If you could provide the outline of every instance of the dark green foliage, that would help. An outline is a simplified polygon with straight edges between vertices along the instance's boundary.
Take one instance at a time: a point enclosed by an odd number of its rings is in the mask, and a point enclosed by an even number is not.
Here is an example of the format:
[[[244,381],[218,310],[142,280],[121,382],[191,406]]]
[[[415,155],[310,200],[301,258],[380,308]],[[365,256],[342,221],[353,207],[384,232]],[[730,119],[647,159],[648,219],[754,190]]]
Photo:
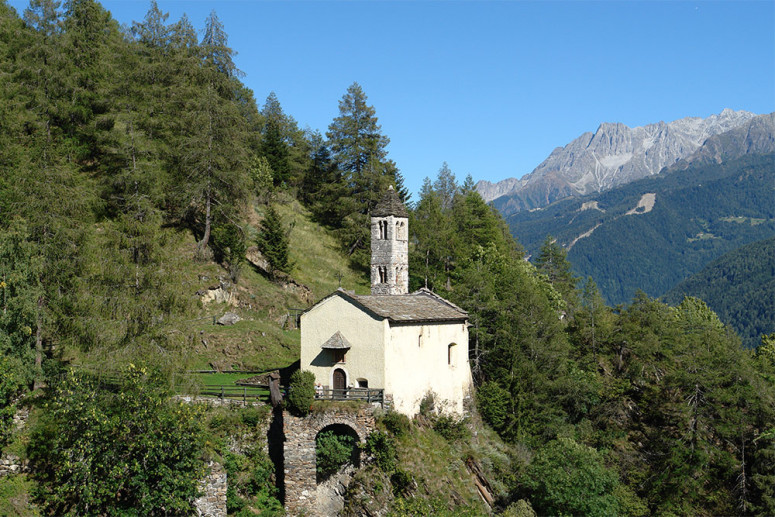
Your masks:
[[[315,378],[312,372],[301,370],[297,370],[291,375],[288,392],[286,400],[288,410],[299,416],[305,416],[309,413],[311,405],[314,400],[315,392]]]
[[[452,442],[467,439],[470,435],[466,426],[466,421],[449,415],[440,415],[434,419],[433,426],[434,431],[435,431],[448,441]]]
[[[593,449],[565,437],[546,444],[540,449],[521,478],[522,483],[528,491],[532,506],[539,515],[571,516],[575,515],[602,516],[617,515],[620,510],[619,503],[614,494],[619,481],[615,472],[606,468],[599,453]]]
[[[226,224],[218,225],[213,228],[213,246],[215,253],[215,259],[223,262],[228,266],[233,279],[236,280],[234,272],[238,270],[242,262],[244,262],[247,247],[245,239],[244,230],[235,224],[227,223]]]
[[[355,441],[352,436],[344,434],[337,434],[334,430],[320,432],[316,438],[316,470],[318,479],[326,479],[335,473],[352,459],[353,449],[355,446]]]
[[[397,167],[387,156],[386,147],[390,140],[382,133],[373,107],[368,105],[366,96],[359,84],[355,83],[349,87],[339,104],[339,114],[330,125],[326,134],[328,140],[326,144],[316,143],[313,148],[313,167],[307,175],[307,183],[304,187],[305,197],[311,200],[311,208],[317,219],[335,229],[338,239],[354,264],[365,269],[369,264],[370,232],[369,213],[389,186],[396,184]]]
[[[478,408],[484,420],[500,433],[505,432],[510,419],[509,414],[509,392],[503,388],[496,382],[492,381],[488,381],[479,386],[476,393]]]
[[[397,469],[390,477],[390,480],[394,496],[400,497],[408,495],[412,488],[414,482],[412,476],[404,470]]]
[[[574,277],[571,269],[571,265],[567,258],[567,253],[557,242],[553,237],[548,236],[540,248],[540,253],[534,262],[538,270],[547,276],[555,289],[562,294],[567,306],[571,309],[575,307],[576,303],[576,286],[578,279]]]
[[[261,231],[258,238],[257,243],[260,250],[271,266],[273,270],[288,272],[292,268],[289,259],[289,240],[288,231],[283,226],[281,218],[275,209],[270,204],[266,209]]]
[[[200,411],[194,406],[171,401],[156,375],[143,369],[130,366],[117,382],[115,391],[84,374],[73,373],[52,392],[46,413],[34,429],[29,451],[35,476],[39,483],[38,502],[50,513],[60,515],[124,515],[128,513],[151,514],[163,506],[169,515],[189,515],[193,510],[192,503],[197,494],[197,481],[206,473],[202,455],[204,436],[199,423]]]
[[[666,303],[677,304],[686,296],[701,298],[717,313],[720,319],[735,329],[746,347],[751,348],[758,346],[762,335],[775,331],[775,237],[744,246],[723,256],[707,265],[703,270],[671,289],[664,297]]]
[[[390,473],[396,471],[397,461],[397,455],[395,442],[388,434],[380,431],[375,431],[368,436],[366,442],[366,452],[373,457],[375,463],[379,469],[386,473]]]
[[[409,419],[406,415],[393,411],[389,411],[381,418],[381,422],[390,433],[397,437],[401,437],[408,432],[411,426],[411,423]]]
[[[0,355],[0,371],[4,372],[0,379],[0,447],[5,446],[13,430],[12,421],[17,408],[16,403],[17,398],[22,394],[26,387],[25,382],[25,369],[19,361],[4,355]]]
[[[206,416],[211,433],[207,440],[211,443],[216,444],[221,448],[222,465],[227,474],[228,484],[226,497],[227,511],[231,514],[245,516],[253,515],[274,516],[284,515],[282,505],[278,499],[275,483],[275,468],[265,451],[266,441],[266,423],[271,417],[271,409],[266,406],[250,406],[239,409],[212,408]]]

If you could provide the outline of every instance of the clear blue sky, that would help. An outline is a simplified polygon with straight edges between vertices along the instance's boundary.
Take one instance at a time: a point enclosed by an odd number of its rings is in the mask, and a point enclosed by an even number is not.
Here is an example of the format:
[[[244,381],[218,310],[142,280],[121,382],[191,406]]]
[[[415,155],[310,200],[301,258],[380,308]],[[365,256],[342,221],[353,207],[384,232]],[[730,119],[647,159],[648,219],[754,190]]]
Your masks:
[[[338,112],[338,102],[349,85],[359,81],[375,109],[384,133],[392,140],[387,150],[405,176],[409,189],[417,193],[424,177],[434,177],[444,160],[461,181],[469,173],[476,179],[496,181],[529,173],[554,149],[605,122],[623,122],[631,127],[690,116],[706,117],[727,107],[761,113],[775,112],[775,3],[771,1],[595,1],[591,2],[463,1],[249,1],[211,0],[181,1],[159,0],[160,9],[170,13],[169,23],[177,20],[185,11],[198,30],[214,8],[228,32],[230,45],[238,52],[235,60],[260,105],[273,90],[284,108],[301,126],[324,131]],[[143,19],[150,1],[102,1],[121,24]],[[20,13],[26,5],[26,0],[9,1]]]

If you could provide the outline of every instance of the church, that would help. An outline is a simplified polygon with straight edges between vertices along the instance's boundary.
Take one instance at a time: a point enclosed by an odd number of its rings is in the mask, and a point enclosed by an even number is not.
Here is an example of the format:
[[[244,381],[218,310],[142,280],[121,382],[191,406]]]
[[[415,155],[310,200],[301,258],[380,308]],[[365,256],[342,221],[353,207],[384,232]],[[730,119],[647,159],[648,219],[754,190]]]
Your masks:
[[[408,293],[408,212],[391,186],[373,210],[371,216],[371,295],[359,295],[340,289],[328,295],[301,315],[301,369],[312,371],[319,386],[336,389],[361,388],[383,389],[385,395],[392,398],[394,410],[411,417],[419,412],[420,402],[429,393],[433,393],[436,409],[448,414],[462,414],[467,401],[472,395],[472,378],[468,358],[468,313],[427,289]]]

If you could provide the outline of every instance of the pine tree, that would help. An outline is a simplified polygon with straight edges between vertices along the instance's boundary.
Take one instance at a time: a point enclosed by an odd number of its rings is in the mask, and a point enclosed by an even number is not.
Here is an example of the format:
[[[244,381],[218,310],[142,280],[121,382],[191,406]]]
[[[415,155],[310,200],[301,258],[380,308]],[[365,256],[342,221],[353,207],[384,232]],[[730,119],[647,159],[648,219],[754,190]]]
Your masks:
[[[356,82],[351,85],[342,99],[339,103],[339,116],[335,118],[330,126],[326,135],[338,166],[345,174],[348,181],[352,181],[367,170],[374,161],[381,162],[386,158],[386,147],[390,140],[381,133],[381,129],[373,107],[367,104],[367,98],[360,85]]]
[[[334,119],[326,133],[333,158],[341,176],[341,188],[331,188],[328,193],[337,196],[320,201],[339,204],[338,235],[354,264],[366,268],[368,264],[367,250],[370,244],[369,213],[387,187],[395,184],[397,169],[393,161],[387,159],[386,147],[390,140],[382,134],[373,106],[368,106],[366,96],[358,83],[353,83],[339,103],[339,116]]]
[[[228,219],[247,195],[247,178],[246,125],[234,101],[234,89],[232,79],[238,72],[231,59],[232,52],[227,43],[227,38],[222,25],[213,11],[206,21],[205,34],[201,48],[202,59],[199,68],[188,71],[192,74],[192,82],[187,101],[181,112],[180,129],[182,136],[178,143],[179,168],[177,172],[179,178],[178,203],[190,216],[194,226],[201,230],[201,238],[198,244],[198,250],[201,255],[207,250],[214,220],[218,218]]]
[[[577,304],[575,289],[578,279],[573,276],[571,265],[567,258],[567,251],[560,246],[552,236],[547,236],[540,250],[540,255],[536,258],[535,263],[539,271],[547,275],[548,279],[563,296],[568,306],[568,310],[572,312]]]
[[[262,223],[262,228],[257,241],[257,244],[260,250],[269,263],[273,270],[288,272],[291,268],[289,256],[289,241],[288,234],[283,227],[282,221],[279,215],[273,206],[269,205],[266,210],[265,217]]]

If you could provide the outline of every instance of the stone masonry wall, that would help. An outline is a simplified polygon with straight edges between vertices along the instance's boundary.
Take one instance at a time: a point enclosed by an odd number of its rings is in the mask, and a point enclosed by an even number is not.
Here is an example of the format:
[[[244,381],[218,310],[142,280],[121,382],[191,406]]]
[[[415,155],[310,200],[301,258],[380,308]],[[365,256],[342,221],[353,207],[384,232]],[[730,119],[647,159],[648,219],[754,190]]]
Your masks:
[[[371,294],[408,294],[408,218],[388,216],[378,218],[372,218],[371,229]],[[387,223],[387,238],[380,240],[379,223]],[[386,267],[387,282],[380,283],[379,267]]]
[[[3,454],[0,458],[0,477],[12,474],[27,472],[29,469],[27,460],[21,460],[18,456],[11,454]],[[17,409],[13,417],[13,428],[18,431],[22,429],[26,426],[29,416],[29,408],[23,407]]]
[[[200,517],[227,517],[227,491],[228,485],[227,474],[220,463],[210,462],[208,466],[209,472],[205,478],[200,481],[200,489],[203,495],[195,501],[196,515]],[[238,400],[209,397],[176,396],[175,398],[183,403],[204,404],[216,407],[225,407],[234,409],[242,407],[264,405],[262,402],[250,401],[245,402]],[[244,437],[233,437],[230,449],[234,452],[239,452]],[[261,445],[265,452],[269,452],[268,440],[264,440]],[[269,429],[270,421],[266,421],[262,434],[266,435]]]
[[[315,412],[303,418],[291,416],[288,412],[283,412],[284,433],[285,438],[284,455],[285,507],[289,515],[316,515],[316,464],[315,441],[317,434],[325,427],[336,424],[347,425],[357,433],[360,443],[365,444],[366,437],[375,429],[374,408],[366,407],[357,410],[333,406],[330,410]]]
[[[221,465],[211,461],[208,465],[210,470],[208,475],[204,479],[200,481],[200,485],[203,495],[194,501],[198,517],[226,517],[227,513],[227,474]]]

